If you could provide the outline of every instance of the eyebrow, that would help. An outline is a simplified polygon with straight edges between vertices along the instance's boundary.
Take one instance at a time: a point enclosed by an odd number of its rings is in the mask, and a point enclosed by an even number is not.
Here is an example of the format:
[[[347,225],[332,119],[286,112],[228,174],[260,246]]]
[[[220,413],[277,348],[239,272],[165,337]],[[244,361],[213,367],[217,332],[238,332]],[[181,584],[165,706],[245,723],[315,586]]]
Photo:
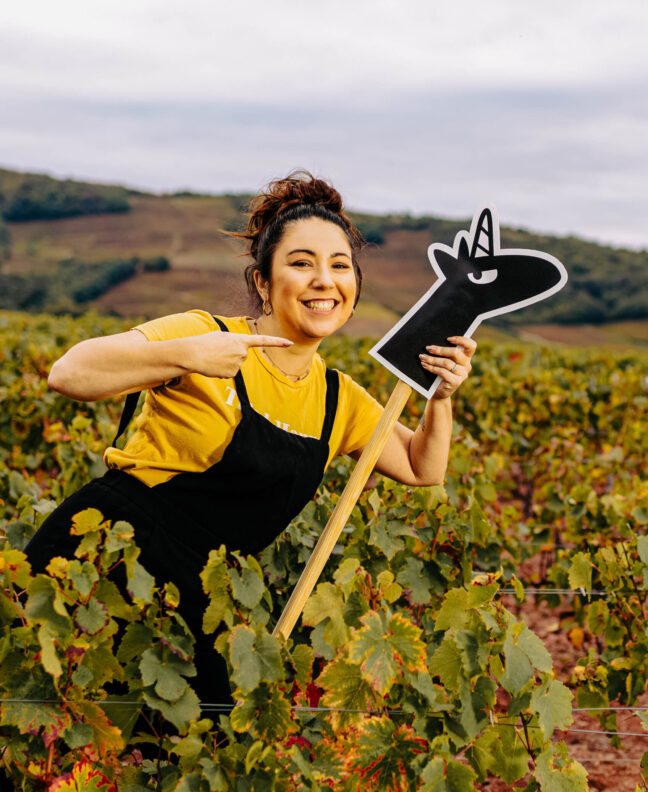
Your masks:
[[[290,255],[297,253],[305,253],[312,256],[316,255],[314,251],[307,249],[294,249],[287,254]],[[341,256],[346,256],[347,258],[351,258],[348,253],[342,252],[336,252],[331,254],[330,258]]]

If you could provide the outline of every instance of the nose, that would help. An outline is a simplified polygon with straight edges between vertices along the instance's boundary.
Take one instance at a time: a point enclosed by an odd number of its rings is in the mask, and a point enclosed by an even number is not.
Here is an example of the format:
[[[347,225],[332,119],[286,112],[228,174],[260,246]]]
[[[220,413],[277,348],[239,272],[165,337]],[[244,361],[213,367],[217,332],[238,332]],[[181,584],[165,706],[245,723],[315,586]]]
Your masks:
[[[335,282],[333,278],[333,275],[330,269],[326,264],[322,263],[316,267],[313,273],[313,280],[312,284],[314,288],[324,289],[327,288],[331,288],[335,286]]]

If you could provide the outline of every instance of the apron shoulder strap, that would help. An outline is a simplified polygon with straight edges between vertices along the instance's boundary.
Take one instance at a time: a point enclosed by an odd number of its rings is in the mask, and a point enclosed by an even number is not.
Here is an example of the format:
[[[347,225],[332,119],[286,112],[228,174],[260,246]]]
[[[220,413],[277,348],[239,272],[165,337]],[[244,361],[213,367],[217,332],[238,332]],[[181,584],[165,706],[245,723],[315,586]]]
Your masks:
[[[240,369],[234,377],[234,379],[237,395],[242,408],[251,406],[250,405],[246,387]],[[214,315],[212,315],[222,332],[229,332],[228,328],[223,321]]]
[[[117,447],[117,441],[124,431],[135,413],[141,391],[138,391],[127,395],[121,415],[117,432],[111,444],[112,447]]]
[[[320,439],[328,444],[336,414],[338,402],[339,388],[339,375],[336,369],[327,368],[325,373],[326,385],[325,416]]]

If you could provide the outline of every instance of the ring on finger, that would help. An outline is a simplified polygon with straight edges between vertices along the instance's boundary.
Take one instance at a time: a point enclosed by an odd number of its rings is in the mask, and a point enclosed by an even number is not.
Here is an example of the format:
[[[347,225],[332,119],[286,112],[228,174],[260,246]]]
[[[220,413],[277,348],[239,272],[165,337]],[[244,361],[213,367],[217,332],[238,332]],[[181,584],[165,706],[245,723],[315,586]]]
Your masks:
[[[455,363],[453,367],[450,370],[451,373],[455,372],[458,366],[458,363]]]

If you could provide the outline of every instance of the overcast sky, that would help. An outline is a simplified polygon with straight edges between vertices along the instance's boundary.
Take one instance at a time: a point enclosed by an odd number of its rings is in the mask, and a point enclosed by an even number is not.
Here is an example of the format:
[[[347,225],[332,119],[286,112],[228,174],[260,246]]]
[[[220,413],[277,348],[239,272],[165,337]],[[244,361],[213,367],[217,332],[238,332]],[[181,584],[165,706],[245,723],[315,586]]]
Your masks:
[[[0,166],[125,184],[153,190],[254,191],[271,179],[301,165],[333,181],[353,209],[469,216],[485,201],[497,206],[503,223],[562,234],[571,233],[631,247],[648,247],[648,2],[644,0],[494,0],[489,4],[475,0],[330,0],[310,3],[306,0],[100,0],[22,0],[0,8]]]

